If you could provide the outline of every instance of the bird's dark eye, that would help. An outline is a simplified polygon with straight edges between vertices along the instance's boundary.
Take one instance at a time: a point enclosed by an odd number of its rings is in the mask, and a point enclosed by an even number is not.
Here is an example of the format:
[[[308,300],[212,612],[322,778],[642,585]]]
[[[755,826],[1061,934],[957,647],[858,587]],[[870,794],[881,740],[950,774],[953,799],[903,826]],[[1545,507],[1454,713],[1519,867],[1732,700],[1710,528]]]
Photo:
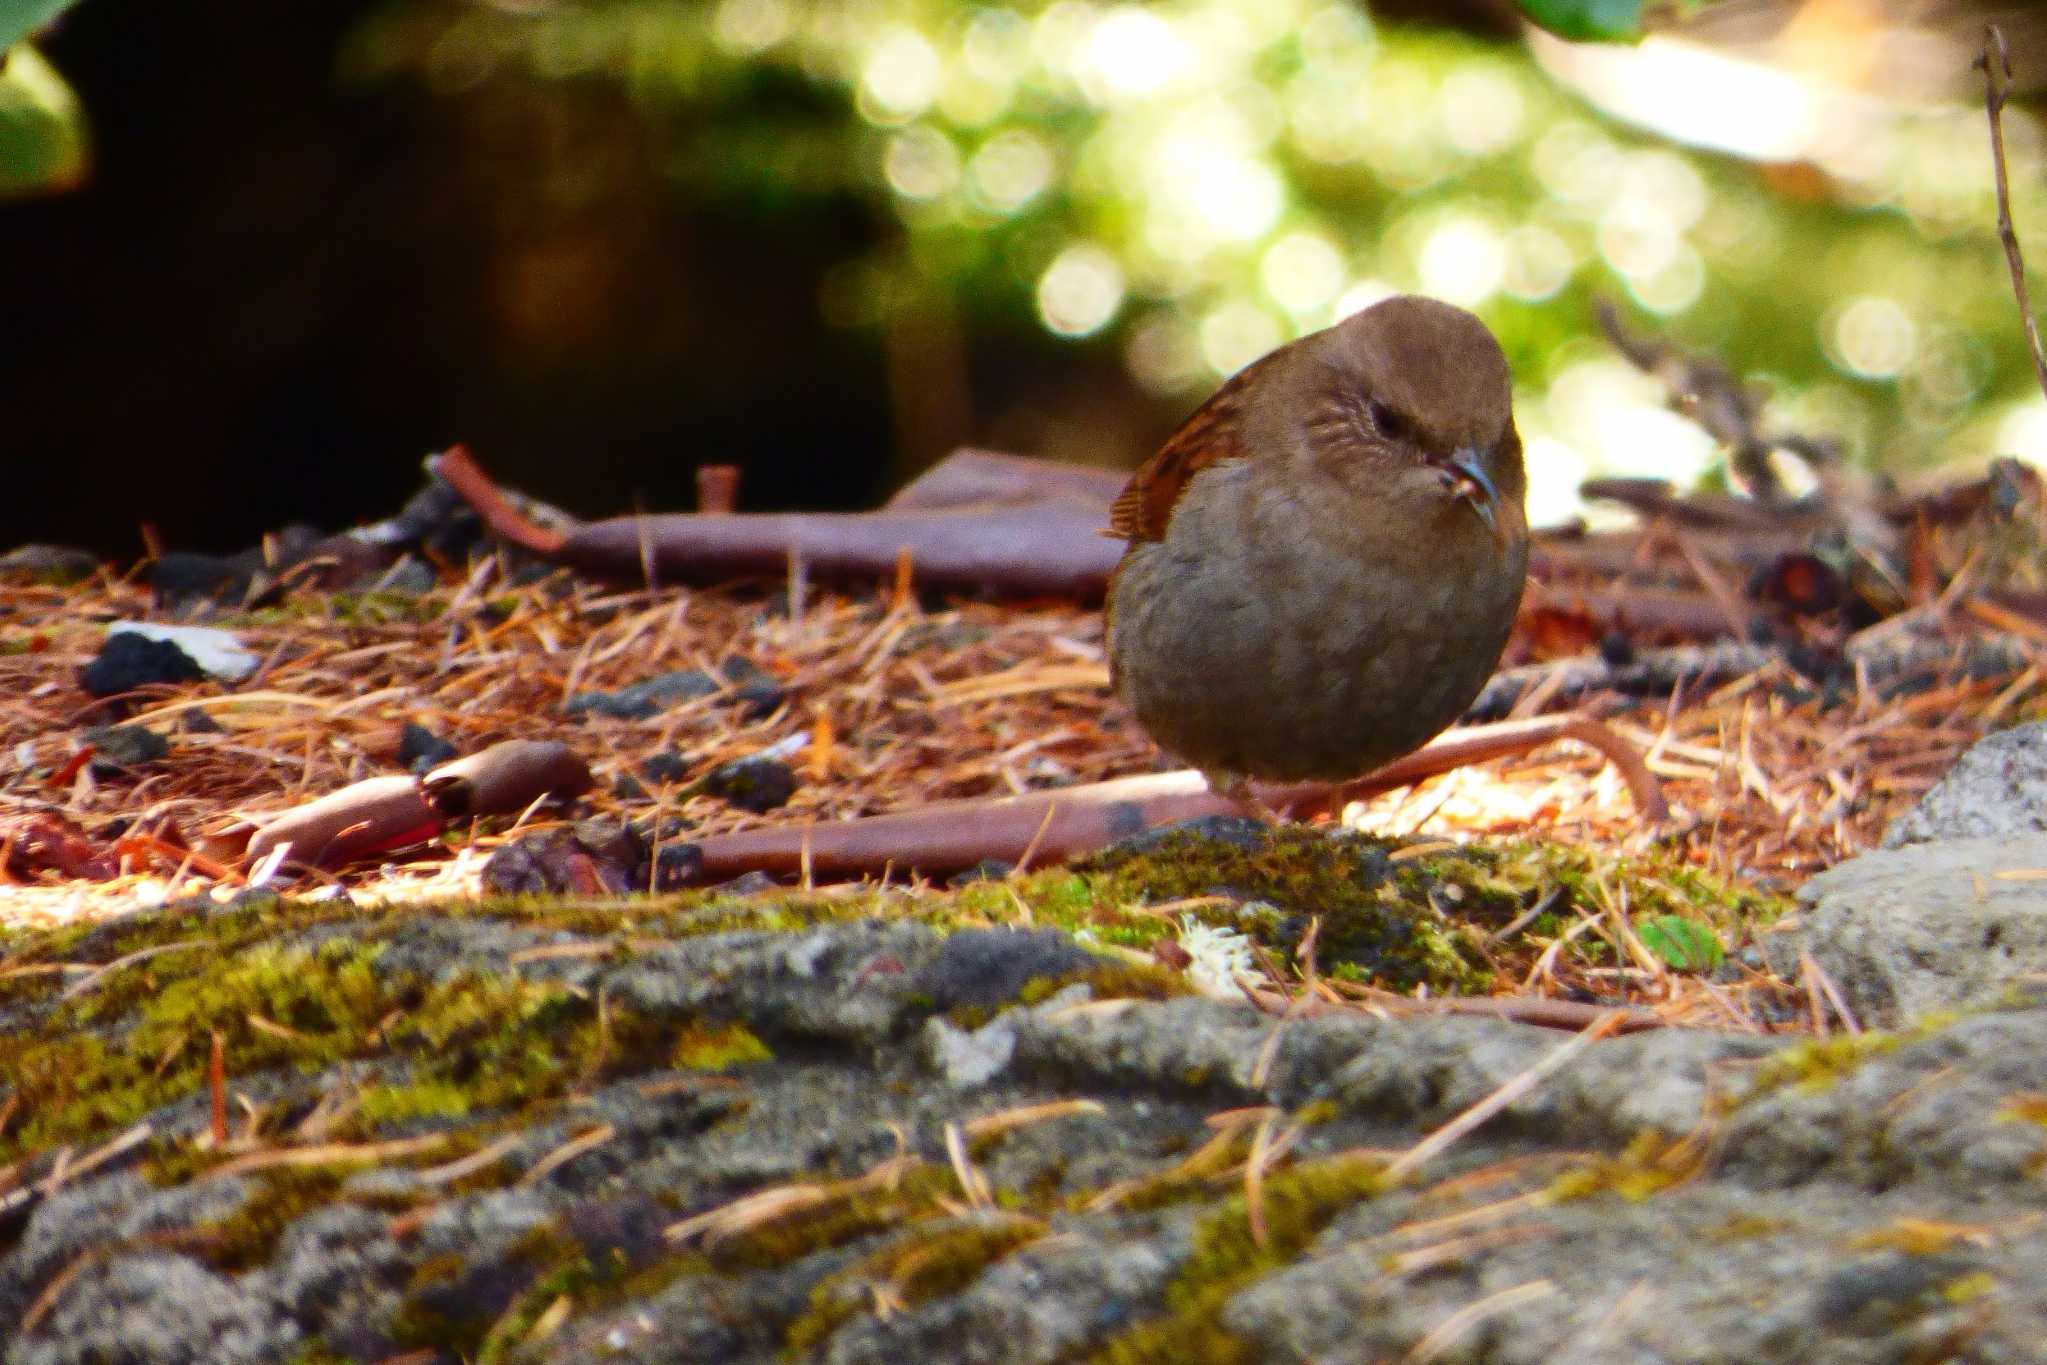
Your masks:
[[[1390,440],[1403,440],[1412,434],[1412,426],[1403,415],[1382,402],[1371,400],[1367,406],[1367,414],[1374,429],[1382,436]]]

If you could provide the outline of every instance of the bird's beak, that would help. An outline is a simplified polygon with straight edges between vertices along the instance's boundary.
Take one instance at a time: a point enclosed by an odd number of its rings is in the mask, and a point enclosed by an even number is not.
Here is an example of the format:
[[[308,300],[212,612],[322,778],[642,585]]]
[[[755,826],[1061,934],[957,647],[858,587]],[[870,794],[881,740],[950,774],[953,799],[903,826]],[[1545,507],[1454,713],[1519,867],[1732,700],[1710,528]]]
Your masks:
[[[1498,488],[1486,470],[1480,452],[1469,446],[1457,449],[1449,463],[1449,469],[1455,477],[1454,492],[1467,500],[1489,531],[1504,548],[1510,537]]]

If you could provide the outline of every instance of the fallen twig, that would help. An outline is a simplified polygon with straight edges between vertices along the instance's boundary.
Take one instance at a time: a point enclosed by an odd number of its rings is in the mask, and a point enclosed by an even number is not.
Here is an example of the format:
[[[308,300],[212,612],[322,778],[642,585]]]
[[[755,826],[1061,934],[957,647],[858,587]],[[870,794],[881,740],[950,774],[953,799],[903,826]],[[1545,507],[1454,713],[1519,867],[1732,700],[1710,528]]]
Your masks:
[[[933,503],[930,488],[908,500],[866,513],[676,513],[613,519],[574,526],[565,533],[540,526],[518,512],[460,446],[433,461],[434,473],[460,491],[494,534],[540,557],[613,580],[674,582],[785,574],[793,560],[815,578],[887,580],[907,551],[915,584],[936,590],[1100,600],[1122,547],[1099,534],[1107,522],[1107,497],[1091,497],[1092,480],[1075,484],[1069,471],[1045,461],[1050,492],[1029,500]]]
[[[885,867],[934,874],[960,870],[990,860],[1017,863],[1027,851],[1040,864],[1068,859],[1160,826],[1208,816],[1243,813],[1238,802],[1211,793],[1199,772],[1181,770],[1005,798],[934,803],[917,809],[856,820],[745,831],[700,840],[702,880],[719,881],[754,871],[795,876],[806,866],[816,878],[878,876]],[[1644,820],[1660,821],[1669,813],[1658,782],[1632,747],[1603,725],[1585,716],[1564,715],[1453,730],[1365,779],[1342,785],[1254,786],[1254,794],[1269,807],[1301,814],[1333,807],[1477,762],[1520,753],[1564,738],[1596,748],[1624,774]]]
[[[2037,323],[2030,306],[2023,257],[2010,210],[2008,171],[2001,115],[2008,97],[2012,76],[2009,49],[2001,29],[1993,23],[1986,26],[1984,49],[1974,64],[1985,72],[1985,106],[1991,141],[1997,208],[1997,225],[2028,346],[2043,394],[2047,394],[2047,360],[2043,355]]]

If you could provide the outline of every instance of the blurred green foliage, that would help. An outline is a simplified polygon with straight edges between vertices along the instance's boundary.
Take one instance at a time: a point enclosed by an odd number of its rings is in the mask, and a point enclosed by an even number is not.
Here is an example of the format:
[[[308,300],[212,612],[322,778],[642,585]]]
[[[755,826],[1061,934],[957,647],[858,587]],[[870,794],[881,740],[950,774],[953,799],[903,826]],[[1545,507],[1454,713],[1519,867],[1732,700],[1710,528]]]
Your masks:
[[[1642,19],[1640,0],[1516,0],[1517,7],[1534,23],[1564,38],[1582,40],[1623,40],[1640,36]]]
[[[1982,112],[1962,107],[1862,111],[1800,164],[1768,168],[1621,127],[1550,78],[1524,45],[1379,24],[1346,0],[1183,0],[974,4],[929,0],[591,0],[584,4],[494,8],[395,4],[362,30],[342,66],[353,80],[409,79],[452,99],[491,81],[614,83],[661,133],[678,191],[709,207],[779,220],[849,200],[866,207],[883,245],[823,279],[819,307],[834,323],[862,327],[937,301],[986,325],[1027,325],[1112,354],[1151,392],[1191,398],[1257,355],[1392,290],[1420,290],[1474,308],[1496,328],[1514,364],[1536,488],[1573,488],[1585,472],[1641,472],[1686,479],[1712,472],[1718,453],[1596,335],[1592,302],[1612,297],[1631,308],[1637,326],[1716,353],[1771,388],[1770,423],[1835,439],[1854,456],[1895,471],[2047,440],[1998,250]],[[2012,125],[2016,214],[2033,260],[2047,260],[2038,128]],[[1630,5],[1572,4],[1583,27],[1626,26]],[[1544,21],[1568,28],[1564,5],[1551,5]]]
[[[71,4],[74,0],[0,0],[0,52],[10,48],[18,41],[48,23]]]
[[[89,161],[84,117],[70,87],[25,39],[70,5],[71,0],[0,0],[0,197],[55,191],[73,186],[83,179]]]

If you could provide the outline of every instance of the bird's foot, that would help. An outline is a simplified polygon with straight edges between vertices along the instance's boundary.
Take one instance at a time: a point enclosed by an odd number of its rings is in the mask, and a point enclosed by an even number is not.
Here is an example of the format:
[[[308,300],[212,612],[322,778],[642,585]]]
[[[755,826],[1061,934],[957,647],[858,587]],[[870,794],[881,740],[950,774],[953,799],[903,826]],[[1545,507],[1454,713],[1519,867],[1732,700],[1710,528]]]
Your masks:
[[[1287,823],[1292,817],[1291,803],[1276,806],[1263,799],[1253,788],[1248,778],[1240,774],[1209,771],[1202,774],[1209,788],[1215,795],[1238,806],[1246,815],[1271,827]]]

